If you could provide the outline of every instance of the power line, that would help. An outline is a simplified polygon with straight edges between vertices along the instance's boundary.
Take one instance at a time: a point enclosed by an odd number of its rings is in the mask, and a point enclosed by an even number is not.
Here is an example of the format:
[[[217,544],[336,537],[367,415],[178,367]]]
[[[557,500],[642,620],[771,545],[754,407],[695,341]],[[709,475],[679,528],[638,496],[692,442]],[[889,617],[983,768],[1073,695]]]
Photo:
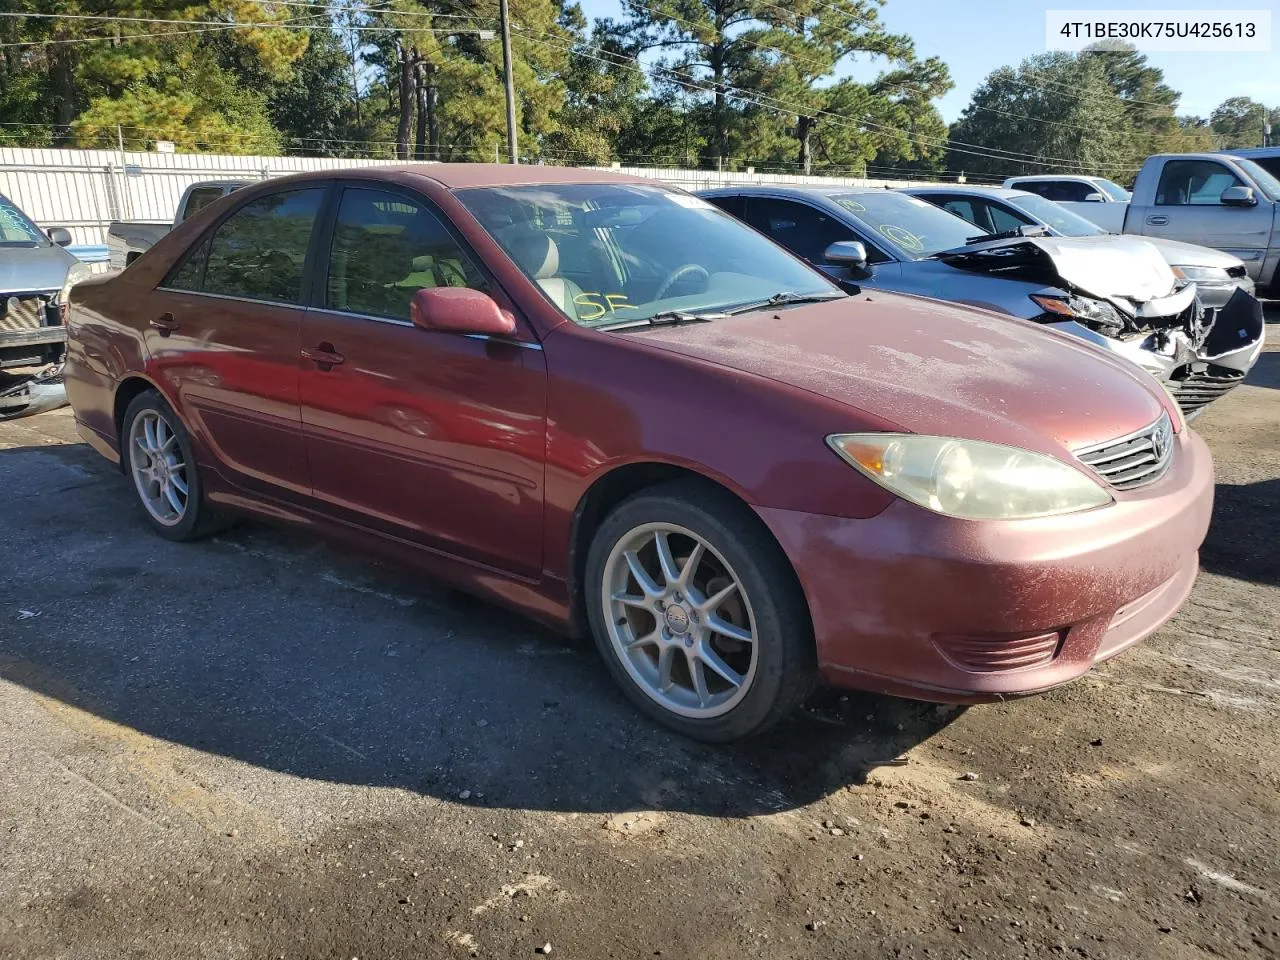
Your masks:
[[[1017,163],[1048,167],[1074,167],[1091,170],[1093,166],[1078,160],[1063,158],[1047,158],[957,141],[943,141],[863,118],[856,122],[875,129],[901,134],[932,146],[945,148],[957,153]],[[715,87],[704,86],[667,68],[646,66],[636,58],[580,42],[565,44],[540,38],[522,30],[520,34],[537,42],[546,43],[572,50],[576,46],[603,52],[614,59],[606,59],[579,51],[579,55],[611,65],[634,64],[638,69],[651,75],[653,71],[667,74],[666,80],[702,93],[716,93]],[[728,99],[750,104],[789,116],[796,115],[824,116],[830,118],[835,125],[851,129],[859,128],[844,121],[851,119],[829,111],[801,108],[765,94],[758,94],[754,97],[732,85],[722,83],[719,92]],[[1115,164],[1103,164],[1111,169],[1137,169]],[[764,100],[773,100],[772,105]]]

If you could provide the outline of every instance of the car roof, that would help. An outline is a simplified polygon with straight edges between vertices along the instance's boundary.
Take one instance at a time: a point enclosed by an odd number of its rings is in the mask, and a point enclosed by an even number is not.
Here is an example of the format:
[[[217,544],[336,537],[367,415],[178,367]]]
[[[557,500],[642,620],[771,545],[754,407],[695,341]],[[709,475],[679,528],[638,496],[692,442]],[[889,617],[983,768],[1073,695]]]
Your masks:
[[[1030,175],[1020,175],[1006,178],[1006,183],[1012,180],[1025,181],[1079,180],[1092,180],[1105,179],[1101,175],[1085,174],[1032,174]]]
[[[397,175],[406,173],[434,180],[448,189],[463,189],[473,187],[511,186],[557,183],[632,183],[661,187],[661,183],[652,179],[632,176],[608,170],[528,164],[458,163],[419,163],[364,167],[341,171],[369,179],[397,179]],[[335,171],[320,171],[317,176],[322,177]]]
[[[1002,198],[1009,198],[1032,195],[1025,191],[999,186],[956,184],[900,188],[903,192],[914,195],[933,194],[964,194]]]
[[[727,193],[750,195],[785,195],[829,197],[838,194],[871,194],[889,192],[886,188],[880,187],[827,185],[815,184],[731,184],[697,191],[698,195],[715,195]]]
[[[1239,156],[1247,158],[1270,157],[1280,156],[1280,146],[1271,146],[1269,147],[1237,148],[1223,152],[1233,156]]]

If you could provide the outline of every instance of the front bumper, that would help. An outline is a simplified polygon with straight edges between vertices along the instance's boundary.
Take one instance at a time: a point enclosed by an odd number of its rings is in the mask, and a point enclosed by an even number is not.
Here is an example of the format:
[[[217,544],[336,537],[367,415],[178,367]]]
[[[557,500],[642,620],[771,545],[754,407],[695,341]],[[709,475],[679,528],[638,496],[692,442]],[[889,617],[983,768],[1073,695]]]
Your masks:
[[[1212,461],[1204,442],[1189,430],[1179,436],[1172,464],[1163,479],[1132,493],[1116,492],[1114,505],[1074,515],[1034,520],[974,522],[943,517],[899,500],[873,519],[853,520],[765,508],[758,510],[793,563],[808,600],[823,678],[834,685],[945,702],[980,702],[1038,692],[1069,681],[1148,635],[1173,615],[1188,595],[1196,575],[1198,549],[1207,530],[1213,499]]]

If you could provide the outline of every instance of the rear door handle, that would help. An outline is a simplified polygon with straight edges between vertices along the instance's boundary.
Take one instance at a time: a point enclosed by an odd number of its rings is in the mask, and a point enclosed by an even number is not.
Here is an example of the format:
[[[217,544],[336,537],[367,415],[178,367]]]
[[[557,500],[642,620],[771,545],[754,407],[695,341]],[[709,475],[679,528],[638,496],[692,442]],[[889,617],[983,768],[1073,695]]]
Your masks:
[[[322,371],[329,371],[333,366],[344,363],[345,357],[337,352],[331,343],[323,342],[316,347],[310,349],[304,348],[301,357],[314,363]]]
[[[1148,216],[1145,222],[1149,225],[1157,226],[1162,225],[1166,225],[1168,222],[1168,216]]]
[[[159,317],[150,321],[150,327],[158,332],[160,336],[167,337],[178,329],[179,325],[172,313],[166,312]]]

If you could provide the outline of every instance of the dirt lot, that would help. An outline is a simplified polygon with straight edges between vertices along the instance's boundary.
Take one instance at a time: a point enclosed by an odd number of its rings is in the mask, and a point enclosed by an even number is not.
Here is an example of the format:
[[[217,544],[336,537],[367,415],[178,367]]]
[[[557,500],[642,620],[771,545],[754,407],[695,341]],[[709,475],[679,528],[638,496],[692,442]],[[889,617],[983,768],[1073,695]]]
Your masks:
[[[723,750],[685,743],[640,719],[613,690],[593,653],[501,612],[290,533],[252,524],[200,545],[172,545],[148,533],[123,478],[76,439],[66,410],[0,426],[0,543],[0,957],[339,958],[532,957],[546,944],[562,958],[917,957],[1246,957],[1280,953],[1280,342],[1250,379],[1196,423],[1218,457],[1218,502],[1198,585],[1183,613],[1148,642],[1071,687],[1040,698],[959,712],[876,698],[831,696],[766,740]],[[1280,341],[1280,312],[1273,311],[1270,338]]]

